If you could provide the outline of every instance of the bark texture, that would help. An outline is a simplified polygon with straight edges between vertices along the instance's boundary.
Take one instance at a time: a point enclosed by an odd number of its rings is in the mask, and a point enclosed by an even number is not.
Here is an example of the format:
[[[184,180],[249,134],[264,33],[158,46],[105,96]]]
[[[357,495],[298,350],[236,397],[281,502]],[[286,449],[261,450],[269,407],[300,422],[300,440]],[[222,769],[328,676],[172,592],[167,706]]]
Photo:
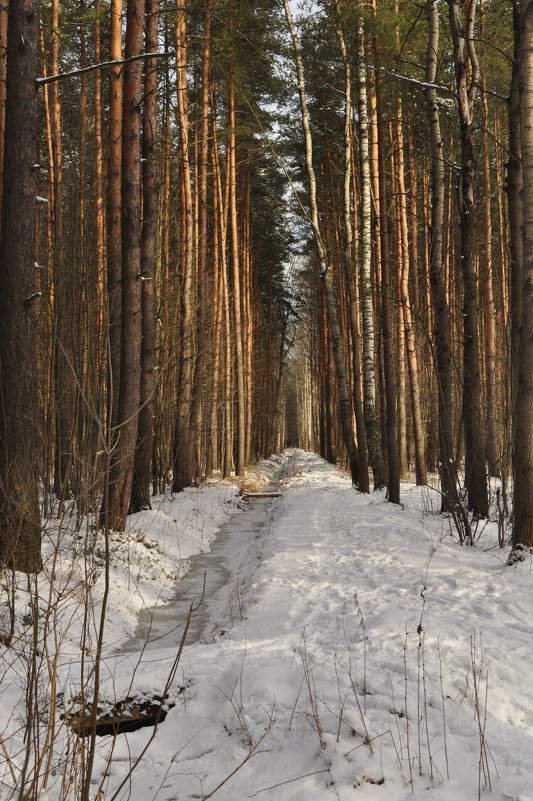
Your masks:
[[[122,314],[121,335],[121,359],[120,382],[117,420],[118,438],[111,457],[107,519],[109,527],[119,531],[124,529],[129,506],[137,437],[140,400],[141,303],[141,117],[142,95],[142,61],[134,61],[125,65],[123,93],[122,160],[122,179],[121,184],[122,204],[121,227],[122,284],[121,299]],[[129,58],[142,52],[144,12],[144,0],[128,0],[127,13],[125,57]]]
[[[30,573],[41,570],[40,541],[41,537],[37,469],[37,382],[34,351],[35,305],[39,301],[34,292],[34,235],[35,175],[33,168],[37,144],[38,118],[38,92],[36,82],[39,65],[39,0],[22,0],[9,3],[8,44],[8,67],[6,87],[6,121],[4,147],[4,178],[2,208],[2,238],[0,256],[0,297],[3,303],[0,324],[0,561],[14,569]]]
[[[157,200],[156,132],[157,120],[157,59],[148,59],[145,66],[142,154],[142,189],[143,193],[142,214],[141,256],[141,368],[139,422],[130,508],[133,512],[150,508],[150,486],[153,443],[153,420],[155,404],[156,325],[155,312],[155,291]],[[145,52],[154,52],[157,48],[157,40],[159,13],[159,0],[146,0],[146,23]]]
[[[531,368],[533,361],[533,0],[527,0],[521,4],[519,25],[520,45],[519,71],[521,148],[523,179],[523,252],[521,327],[518,354],[518,373],[516,394],[513,467],[514,477],[514,512],[513,543],[515,547],[520,546],[533,547],[533,372]]]
[[[443,148],[435,85],[437,72],[439,37],[439,21],[437,0],[427,0],[429,34],[426,67],[426,101],[430,135],[431,167],[431,228],[429,248],[429,271],[431,294],[434,311],[434,341],[438,390],[438,457],[443,509],[453,514],[459,514],[460,509],[452,441],[452,392],[450,330],[450,316],[443,265],[444,182],[445,178]]]
[[[358,85],[359,145],[361,168],[361,256],[360,281],[362,324],[362,345],[364,417],[367,437],[369,460],[372,468],[375,490],[386,485],[386,473],[377,422],[376,407],[376,389],[374,355],[375,336],[374,331],[374,316],[371,274],[371,203],[371,192],[368,107],[364,38],[365,34],[362,17],[359,17],[357,34],[358,40]]]
[[[474,132],[472,110],[474,93],[479,80],[479,71],[473,41],[475,2],[470,2],[466,5],[464,26],[460,16],[461,5],[459,0],[448,0],[450,24],[454,47],[454,59],[458,108],[461,134],[461,147],[462,159],[458,195],[461,236],[461,247],[460,254],[464,288],[463,318],[464,323],[463,378],[463,420],[465,440],[465,473],[469,506],[475,517],[486,517],[488,513],[488,497],[482,428],[478,322],[479,312],[477,293],[477,278],[475,270],[475,218],[474,189],[476,164],[474,150]]]

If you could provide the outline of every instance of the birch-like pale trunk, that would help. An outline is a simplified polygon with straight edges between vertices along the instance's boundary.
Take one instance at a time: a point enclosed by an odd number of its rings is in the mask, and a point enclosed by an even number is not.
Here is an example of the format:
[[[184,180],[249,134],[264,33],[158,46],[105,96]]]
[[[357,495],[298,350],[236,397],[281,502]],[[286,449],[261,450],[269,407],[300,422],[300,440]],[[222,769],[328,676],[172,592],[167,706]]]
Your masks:
[[[407,198],[405,183],[405,171],[402,103],[399,97],[397,106],[396,129],[397,155],[397,169],[399,196],[399,202],[401,262],[400,289],[400,299],[403,310],[404,331],[407,362],[411,391],[415,453],[416,484],[421,485],[427,484],[427,478],[425,462],[425,437],[422,416],[418,364],[416,349],[416,342],[409,288],[410,265],[409,252]],[[411,232],[412,237],[416,237],[416,229]]]
[[[370,464],[372,468],[375,490],[386,485],[385,467],[377,423],[376,408],[376,391],[374,353],[375,336],[374,331],[374,316],[371,271],[372,252],[371,231],[371,218],[372,204],[369,147],[369,129],[365,50],[364,43],[365,34],[362,16],[358,20],[357,32],[358,46],[358,64],[357,68],[358,86],[359,144],[361,168],[361,250],[360,283],[362,330],[363,397],[364,401],[364,415]]]
[[[397,432],[398,424],[396,410],[397,389],[393,342],[391,303],[391,288],[387,216],[387,204],[385,150],[380,78],[378,74],[375,85],[376,93],[376,120],[379,190],[380,242],[381,282],[381,326],[383,338],[383,376],[386,406],[386,437],[388,478],[387,487],[387,497],[393,503],[400,503],[400,465]],[[375,42],[374,47],[377,59],[377,47]]]

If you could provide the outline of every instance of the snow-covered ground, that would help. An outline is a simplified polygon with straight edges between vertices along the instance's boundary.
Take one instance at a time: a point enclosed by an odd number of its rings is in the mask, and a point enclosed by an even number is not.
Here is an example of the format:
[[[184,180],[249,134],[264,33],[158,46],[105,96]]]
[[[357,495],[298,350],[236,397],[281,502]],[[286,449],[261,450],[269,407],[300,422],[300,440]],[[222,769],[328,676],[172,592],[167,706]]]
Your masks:
[[[239,574],[245,578],[236,613],[230,597],[219,613],[226,618],[210,639],[185,646],[168,695],[176,701],[131,776],[130,769],[151,738],[150,729],[98,739],[93,777],[95,794],[101,786],[105,797],[136,801],[211,798],[230,801],[252,798],[307,801],[427,798],[451,801],[490,797],[496,801],[533,801],[533,583],[531,557],[509,568],[505,563],[509,550],[497,548],[497,525],[487,524],[473,549],[459,546],[441,515],[429,513],[438,496],[410,485],[402,486],[403,508],[387,503],[382,492],[364,496],[354,491],[346,477],[314,455],[298,452],[284,457],[292,469],[253,548],[240,555]],[[132,517],[128,537],[114,540],[105,657],[102,669],[102,698],[163,692],[177,649],[154,644],[143,652],[120,653],[119,645],[131,636],[139,609],[171,594],[173,580],[191,554],[206,547],[238,502],[234,485],[215,484],[173,499],[160,499],[153,511]],[[13,723],[21,709],[12,712],[17,686],[14,667],[3,671],[0,735],[15,768],[23,757],[14,753]],[[79,660],[65,647],[57,661],[63,693],[74,682]],[[4,751],[0,751],[0,798],[9,798],[10,772]],[[280,457],[258,466],[258,483],[282,464]],[[51,779],[41,798],[56,799],[60,782]],[[72,623],[66,641],[74,643],[77,624]],[[72,611],[71,618],[82,619],[83,605]],[[94,596],[101,590],[101,578],[94,577]],[[4,665],[11,649],[1,649]],[[63,576],[69,556],[63,553]]]

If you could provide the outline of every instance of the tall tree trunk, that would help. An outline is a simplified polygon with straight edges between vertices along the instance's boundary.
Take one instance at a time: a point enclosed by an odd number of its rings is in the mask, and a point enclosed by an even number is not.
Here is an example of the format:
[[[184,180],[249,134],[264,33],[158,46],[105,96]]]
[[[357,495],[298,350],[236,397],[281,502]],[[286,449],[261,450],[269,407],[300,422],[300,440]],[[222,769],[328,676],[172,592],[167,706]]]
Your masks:
[[[408,369],[411,391],[414,436],[416,481],[418,485],[427,484],[427,479],[425,463],[425,437],[422,419],[418,364],[415,334],[409,287],[410,270],[408,224],[407,197],[405,181],[404,145],[402,107],[400,97],[398,100],[396,125],[397,159],[397,173],[398,177],[401,248],[400,298],[403,311],[405,343]],[[415,238],[417,234],[416,227],[411,233],[411,237]]]
[[[7,37],[8,15],[8,0],[3,0],[0,4],[0,226],[1,224],[1,207],[3,191],[3,171],[4,149],[5,125],[6,84],[7,58]]]
[[[156,335],[155,302],[156,237],[157,221],[157,175],[155,150],[157,121],[157,59],[147,59],[145,64],[142,154],[142,193],[141,276],[141,359],[140,404],[137,441],[130,508],[132,512],[150,508],[150,486],[153,443],[153,420],[155,404],[155,345]],[[159,0],[146,0],[146,18],[145,51],[149,53],[157,51],[158,41]]]
[[[515,551],[525,547],[533,548],[533,374],[531,367],[533,360],[533,0],[525,0],[520,4],[519,19],[515,19],[515,35],[520,37],[518,54],[520,131],[523,185],[523,234],[522,305],[521,324],[518,353],[518,370],[515,415],[513,472],[514,476],[514,503],[513,544]]]
[[[61,121],[61,109],[59,93],[59,81],[51,84],[51,104],[52,138],[54,169],[53,173],[54,267],[54,321],[55,325],[54,358],[56,425],[55,433],[54,490],[58,497],[62,500],[70,496],[70,483],[69,474],[72,462],[73,428],[74,407],[72,368],[72,300],[73,296],[72,275],[65,261],[63,236],[63,199]],[[59,73],[59,0],[53,0],[51,8],[51,74],[55,75]]]
[[[137,436],[140,399],[141,347],[141,123],[142,91],[142,62],[134,59],[124,66],[122,130],[122,176],[121,185],[122,207],[121,230],[122,291],[121,360],[119,401],[117,422],[118,439],[112,452],[109,479],[108,505],[105,510],[107,523],[111,529],[124,530],[129,506]],[[125,58],[130,59],[142,54],[144,13],[144,0],[127,0]]]
[[[241,476],[244,472],[245,448],[245,417],[246,411],[245,396],[242,312],[241,297],[241,287],[237,214],[237,199],[236,148],[234,74],[232,65],[229,74],[228,125],[229,181],[229,214],[231,233],[231,258],[233,285],[233,315],[237,388],[237,440],[235,469],[236,475]]]
[[[485,255],[483,260],[482,285],[485,368],[484,373],[486,377],[486,420],[487,442],[487,458],[489,474],[497,478],[501,478],[501,455],[498,440],[498,420],[496,398],[497,375],[496,370],[496,330],[495,326],[496,316],[494,304],[493,281],[491,191],[489,139],[485,132],[483,152],[484,204],[484,221]],[[484,129],[488,124],[488,107],[484,75],[482,81],[482,104]]]
[[[104,159],[104,151],[102,133],[102,95],[100,70],[96,70],[94,74],[94,143],[95,151],[94,158],[95,192],[96,256],[97,306],[95,313],[95,325],[97,336],[98,348],[101,352],[96,354],[96,362],[95,367],[96,377],[95,392],[100,388],[100,379],[105,382],[105,362],[102,369],[101,361],[107,350],[107,343],[104,334],[104,321],[108,319],[104,309],[105,288],[107,284],[105,275],[106,267],[106,248],[104,204],[105,200]],[[99,0],[95,0],[94,57],[97,64],[101,59],[101,45],[100,4]]]
[[[195,199],[197,211],[195,215],[197,234],[196,260],[197,264],[197,302],[196,339],[197,343],[191,411],[191,430],[194,452],[198,454],[195,467],[195,474],[199,477],[202,471],[200,455],[202,451],[201,419],[209,413],[205,402],[209,346],[207,251],[207,173],[209,149],[209,101],[212,0],[207,0],[204,18],[204,36],[202,64],[200,120],[195,126],[195,151],[200,156],[194,160],[197,168]],[[201,131],[198,137],[198,127]]]
[[[469,507],[476,517],[486,517],[488,513],[488,498],[482,430],[478,319],[477,278],[475,270],[475,221],[474,188],[475,175],[474,132],[472,114],[473,96],[479,80],[479,69],[474,48],[474,21],[476,4],[475,0],[470,0],[466,7],[464,28],[460,19],[461,0],[448,0],[450,25],[454,44],[454,58],[458,107],[461,132],[461,146],[462,158],[458,197],[461,234],[461,260],[464,288],[463,319],[464,323],[463,384],[463,420],[465,439],[465,468]],[[468,85],[468,74],[471,70],[471,79]]]
[[[374,489],[378,489],[386,485],[385,467],[378,429],[376,413],[376,389],[374,359],[374,338],[373,300],[371,274],[372,251],[371,228],[371,192],[369,146],[369,127],[367,105],[366,61],[364,43],[365,37],[363,19],[359,16],[357,26],[358,52],[358,89],[359,141],[361,168],[361,271],[360,289],[362,309],[363,373],[364,412],[369,458],[373,473]]]
[[[111,67],[109,74],[109,131],[107,185],[107,271],[108,303],[108,335],[109,339],[108,370],[109,375],[108,400],[108,426],[114,428],[117,422],[121,363],[121,188],[122,154],[122,67]],[[122,14],[123,0],[111,0],[110,11],[110,60],[120,60],[122,56]]]
[[[193,459],[191,435],[191,416],[192,383],[194,379],[193,361],[194,355],[193,326],[194,223],[189,153],[189,120],[187,90],[187,75],[186,12],[184,3],[180,1],[177,6],[176,30],[177,85],[180,140],[180,145],[183,203],[182,216],[183,258],[182,305],[179,377],[178,384],[178,403],[174,439],[173,470],[172,490],[177,493],[191,484],[193,479]]]
[[[8,67],[6,85],[6,120],[4,146],[4,176],[2,206],[2,234],[0,256],[0,295],[3,305],[0,321],[0,400],[2,411],[0,422],[0,561],[14,569],[26,572],[38,572],[41,568],[40,542],[41,536],[37,469],[38,437],[37,414],[37,380],[34,349],[35,327],[34,259],[35,159],[38,131],[38,90],[36,82],[39,68],[39,0],[22,0],[9,3],[8,44]]]
[[[224,409],[222,474],[225,479],[230,476],[232,465],[232,452],[233,428],[232,424],[231,337],[231,319],[229,299],[227,253],[227,228],[229,201],[229,171],[228,167],[229,153],[227,151],[226,174],[226,183],[224,196],[222,190],[222,183],[219,159],[216,126],[216,113],[214,113],[214,88],[211,94],[213,141],[213,150],[214,182],[218,200],[218,206],[220,258],[221,303],[223,312],[224,352]]]
[[[357,302],[355,282],[356,270],[354,258],[351,192],[353,151],[352,153],[352,129],[351,124],[352,108],[351,99],[352,91],[350,66],[340,14],[339,1],[335,0],[336,30],[344,65],[345,79],[344,150],[344,219],[345,233],[344,260],[345,282],[348,288],[350,329],[352,345],[353,383],[353,395],[359,458],[360,488],[362,492],[369,492],[369,481],[366,434],[361,391],[360,344]]]
[[[513,1],[514,51],[509,106],[509,153],[507,186],[510,236],[510,290],[511,350],[510,358],[511,368],[511,408],[514,414],[517,388],[520,334],[522,318],[523,261],[524,257],[523,241],[524,229],[524,212],[521,123],[520,90],[519,86],[521,61],[520,44],[520,8],[518,0]]]
[[[444,188],[445,175],[443,148],[436,88],[439,36],[438,0],[427,0],[429,31],[426,70],[426,97],[430,136],[431,164],[431,231],[429,249],[429,268],[430,284],[434,313],[434,330],[438,391],[438,425],[439,467],[443,508],[453,515],[460,515],[460,506],[453,453],[452,434],[452,392],[450,330],[450,316],[443,265]]]
[[[221,252],[220,221],[221,210],[219,206],[217,163],[215,148],[216,134],[212,137],[214,141],[211,151],[211,159],[213,178],[212,200],[213,214],[213,299],[214,306],[212,339],[213,345],[212,379],[211,390],[209,397],[210,408],[209,413],[210,424],[208,453],[207,474],[219,467],[219,448],[218,444],[219,424],[218,408],[221,358],[221,340],[223,316],[223,288],[222,269],[223,261]],[[215,130],[216,120],[213,114],[212,126]]]
[[[320,269],[320,276],[323,282],[325,294],[327,315],[331,333],[333,355],[339,395],[339,413],[343,440],[347,452],[352,481],[355,487],[360,488],[360,473],[358,453],[353,434],[351,403],[345,369],[340,328],[338,323],[332,269],[329,263],[319,224],[316,194],[316,179],[313,165],[312,144],[305,88],[304,74],[299,42],[293,22],[288,0],[284,0],[285,13],[292,40],[297,72],[302,124],[304,135],[306,165],[309,185],[310,220],[318,253]]]
[[[385,162],[384,129],[380,90],[380,80],[379,75],[376,80],[376,100],[379,168],[379,194],[381,273],[382,306],[383,354],[386,406],[386,426],[388,477],[388,500],[393,503],[400,503],[400,468],[397,436],[396,403],[397,388],[393,357],[393,341],[391,317],[391,297],[387,217],[387,208]]]

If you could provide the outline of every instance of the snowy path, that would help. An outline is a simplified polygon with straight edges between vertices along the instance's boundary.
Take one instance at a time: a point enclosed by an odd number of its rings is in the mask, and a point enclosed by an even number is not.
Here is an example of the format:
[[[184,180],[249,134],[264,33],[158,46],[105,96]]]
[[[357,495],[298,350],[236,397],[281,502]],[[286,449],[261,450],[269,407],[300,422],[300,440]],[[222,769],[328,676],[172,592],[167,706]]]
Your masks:
[[[205,797],[244,760],[245,764],[214,796],[222,801],[239,801],[247,798],[316,801],[380,798],[390,801],[412,797],[411,778],[416,797],[450,800],[478,798],[478,788],[493,800],[533,801],[533,702],[530,686],[533,673],[533,581],[530,562],[505,568],[506,552],[486,547],[496,535],[488,526],[477,548],[468,550],[441,533],[442,519],[418,513],[425,497],[415,488],[407,492],[406,510],[388,504],[381,493],[364,496],[353,491],[345,477],[316,457],[298,452],[298,474],[289,480],[283,497],[274,501],[273,523],[260,536],[261,566],[252,571],[233,626],[211,644],[197,644],[185,650],[177,676],[186,688],[120,798],[181,800]],[[108,789],[116,786],[148,737],[146,730],[117,738]],[[134,686],[147,690],[160,688],[175,652],[162,648],[138,667]],[[129,685],[131,660],[123,658],[113,679],[116,692]],[[480,729],[475,709],[476,685],[486,748],[480,749]],[[480,770],[480,753],[487,758],[487,766]],[[260,742],[255,754],[246,762],[247,754]],[[98,756],[105,758],[106,739]]]

